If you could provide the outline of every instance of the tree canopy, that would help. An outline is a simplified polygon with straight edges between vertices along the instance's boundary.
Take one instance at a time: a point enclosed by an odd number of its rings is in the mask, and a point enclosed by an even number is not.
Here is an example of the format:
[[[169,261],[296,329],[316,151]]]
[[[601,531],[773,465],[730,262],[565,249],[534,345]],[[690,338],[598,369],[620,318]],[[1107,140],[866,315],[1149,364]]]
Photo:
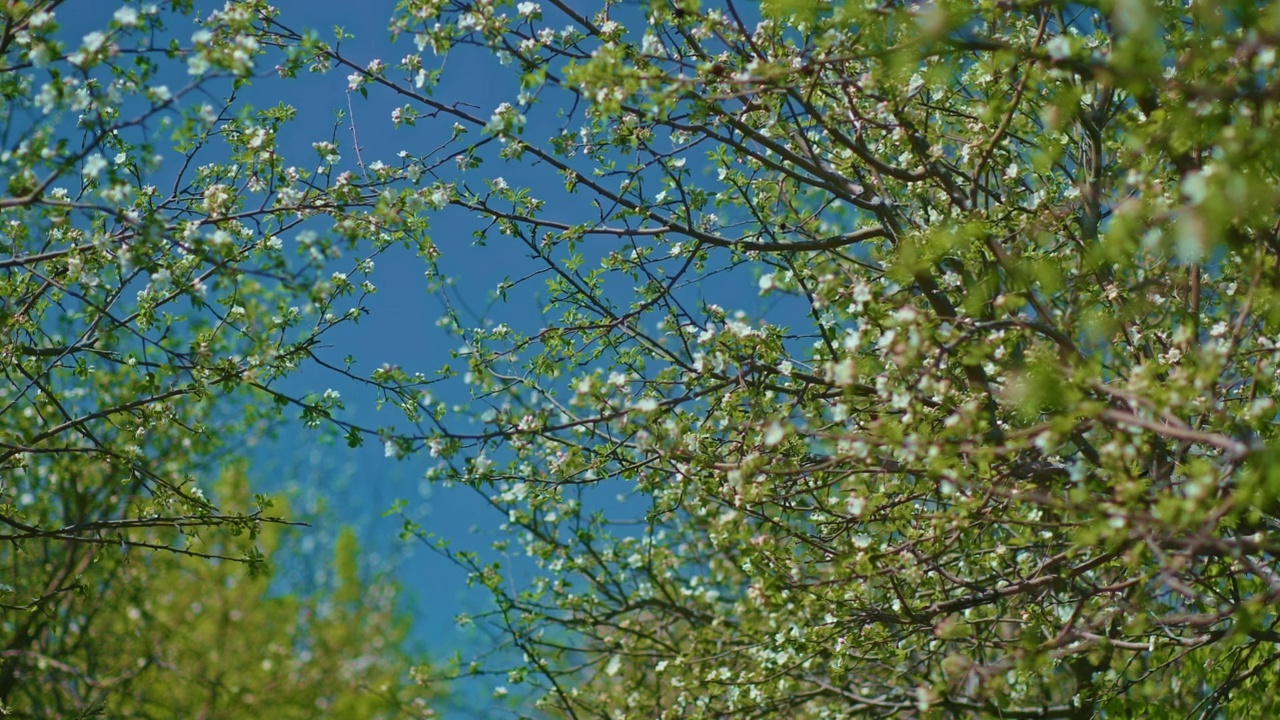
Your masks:
[[[777,2],[512,3],[405,0],[391,26],[420,49],[394,65],[322,50],[358,87],[399,97],[394,122],[452,129],[453,143],[416,163],[459,162],[420,182],[424,202],[460,206],[479,218],[479,240],[528,254],[530,274],[497,287],[495,297],[540,297],[545,327],[448,317],[462,342],[474,418],[403,440],[438,457],[437,477],[472,484],[508,517],[498,550],[518,547],[538,564],[532,580],[512,589],[523,568],[445,548],[495,595],[496,611],[478,620],[502,629],[518,655],[499,696],[526,684],[546,714],[567,717],[1253,717],[1273,712],[1279,653],[1276,436],[1277,226],[1276,61],[1280,7],[1252,2]],[[432,92],[471,46],[492,52],[519,82],[507,103],[477,110]]]
[[[13,361],[3,430],[13,477],[46,477],[83,456],[132,479],[119,511],[99,504],[84,536],[104,544],[145,518],[250,526],[262,516],[214,513],[163,460],[166,437],[196,462],[218,452],[203,424],[215,399],[240,430],[277,411],[340,429],[353,446],[375,437],[390,456],[425,465],[434,482],[472,487],[492,504],[503,533],[490,550],[460,549],[409,519],[404,530],[465,567],[494,598],[493,611],[464,619],[499,631],[509,652],[487,653],[458,673],[501,678],[491,692],[524,714],[552,717],[1259,717],[1274,713],[1280,661],[1277,382],[1280,271],[1278,5],[1242,0],[1001,0],[910,2],[709,1],[399,0],[385,57],[363,56],[255,0],[207,14],[190,42],[151,51],[147,31],[167,15],[124,10],[77,49],[54,45],[46,11],[11,3],[5,113],[15,135],[0,169],[9,180],[3,353]],[[333,363],[317,340],[335,324],[358,319],[371,257],[398,243],[420,256],[459,349],[445,369]],[[316,143],[319,170],[288,164],[276,143],[292,109],[246,110],[156,88],[161,59],[183,61],[194,85],[341,73],[349,90],[395,111],[354,126],[367,137],[394,126],[406,150],[378,158],[336,136]],[[344,418],[339,395],[288,396],[274,381],[304,362],[326,365],[371,390],[394,416],[377,428]],[[191,157],[216,133],[232,160],[186,162],[176,183],[148,184],[154,147],[128,138],[166,119]],[[483,317],[468,311],[467,271],[449,257],[523,254],[527,271],[500,282]],[[430,221],[463,212],[478,250],[426,235]],[[16,531],[55,541],[69,535],[5,511]],[[507,99],[477,108],[475,66]],[[274,400],[243,413],[237,397]]]

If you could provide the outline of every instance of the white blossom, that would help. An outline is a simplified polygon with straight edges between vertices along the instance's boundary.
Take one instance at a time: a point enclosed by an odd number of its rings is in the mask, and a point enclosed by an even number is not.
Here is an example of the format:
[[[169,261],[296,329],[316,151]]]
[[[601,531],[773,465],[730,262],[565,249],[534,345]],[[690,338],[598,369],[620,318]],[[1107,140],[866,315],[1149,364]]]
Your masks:
[[[1064,60],[1070,57],[1072,53],[1072,48],[1070,40],[1065,35],[1055,35],[1046,45],[1046,50],[1050,58],[1056,60]]]
[[[137,10],[130,6],[123,6],[115,11],[113,15],[113,19],[122,26],[127,27],[132,27],[137,25],[139,21],[139,14]]]
[[[88,180],[96,179],[103,169],[107,167],[109,163],[103,155],[99,153],[95,153],[85,159],[82,174]]]

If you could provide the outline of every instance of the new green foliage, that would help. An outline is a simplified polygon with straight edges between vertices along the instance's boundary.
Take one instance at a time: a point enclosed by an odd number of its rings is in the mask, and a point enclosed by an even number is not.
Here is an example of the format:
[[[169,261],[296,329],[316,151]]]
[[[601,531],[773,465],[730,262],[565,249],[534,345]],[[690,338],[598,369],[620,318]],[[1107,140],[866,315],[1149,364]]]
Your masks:
[[[454,553],[496,597],[491,623],[517,652],[499,697],[529,688],[529,704],[560,717],[1258,717],[1273,712],[1280,628],[1274,484],[1277,240],[1280,8],[1256,2],[1007,2],[859,3],[517,2],[402,0],[392,33],[417,45],[383,84],[416,107],[419,130],[430,113],[467,131],[419,162],[466,158],[444,177],[448,202],[480,215],[487,249],[516,248],[532,257],[527,280],[502,284],[501,298],[542,297],[543,328],[527,328],[448,313],[446,321],[463,345],[478,432],[456,411],[439,414],[440,427],[403,431],[405,440],[431,450],[437,478],[469,483],[503,512],[510,537],[541,569],[526,585],[511,584],[522,573]],[[414,78],[476,45],[500,56],[522,90],[492,112],[414,91]],[[326,59],[361,76],[368,61],[327,47]]]

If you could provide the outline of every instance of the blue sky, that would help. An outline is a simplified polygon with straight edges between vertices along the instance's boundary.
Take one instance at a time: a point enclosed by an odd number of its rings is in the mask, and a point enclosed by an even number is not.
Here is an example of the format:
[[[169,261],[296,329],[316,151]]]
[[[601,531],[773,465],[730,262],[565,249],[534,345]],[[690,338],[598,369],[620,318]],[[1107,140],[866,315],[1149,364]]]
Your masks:
[[[454,548],[486,552],[505,521],[469,488],[429,486],[421,478],[433,461],[424,453],[401,460],[390,459],[376,440],[353,452],[341,442],[319,447],[314,433],[298,427],[283,429],[278,441],[259,449],[266,467],[298,468],[300,472],[284,474],[290,485],[316,489],[343,521],[357,527],[373,568],[391,559],[415,619],[414,641],[437,659],[460,649],[465,657],[484,652],[495,640],[476,629],[459,630],[454,619],[460,613],[474,614],[488,608],[488,591],[468,589],[464,572],[418,543],[397,541],[400,519],[382,515],[398,499],[408,500],[408,511],[427,531],[450,540]],[[402,100],[373,88],[367,99],[348,91],[346,70],[288,80],[264,76],[240,94],[244,102],[263,106],[283,102],[298,108],[298,120],[282,148],[287,157],[314,158],[310,143],[333,136],[338,110],[350,116],[335,126],[343,151],[343,170],[357,168],[349,119],[354,116],[361,160],[393,163],[402,150],[419,154],[444,142],[452,121],[393,127],[391,112]],[[383,363],[429,374],[446,363],[460,340],[436,325],[442,309],[441,298],[429,293],[425,264],[410,251],[394,248],[378,258],[373,280],[380,290],[368,301],[369,314],[327,337],[330,346],[320,354],[336,363],[349,353],[357,356],[356,372],[366,374]],[[490,293],[504,278],[518,278],[537,268],[513,242],[494,236],[482,247],[473,246],[472,232],[484,223],[467,212],[450,207],[433,215],[431,236],[441,251],[440,269],[453,280],[450,299],[476,322],[505,323],[534,331],[545,324],[539,313],[539,280],[514,289],[507,303],[493,304]],[[333,39],[335,24],[355,38],[342,41],[342,53],[362,64],[379,57],[392,66],[414,47],[409,37],[390,47],[388,25],[396,4],[389,0],[362,2],[359,13],[340,0],[278,2],[280,22],[293,29],[314,28],[324,39]],[[515,99],[519,73],[498,63],[489,52],[461,47],[449,55],[442,83],[434,89],[434,98],[464,101],[473,114],[486,117],[502,102]],[[395,410],[377,413],[372,393],[326,371],[310,368],[289,381],[295,391],[320,393],[331,387],[343,393],[348,419],[369,427],[395,423]],[[520,165],[491,163],[468,180],[477,185],[483,177],[503,176],[512,186],[532,185],[549,194],[546,168],[536,171]],[[540,140],[555,132],[559,107],[549,106],[531,116],[526,136]],[[472,706],[451,716],[474,717],[487,703],[490,682],[478,680],[464,684],[463,695]],[[465,386],[457,381],[433,387],[434,396],[451,404],[467,401]],[[547,210],[560,218],[580,216],[580,209],[562,199]],[[611,500],[629,489],[607,488],[603,495]],[[509,715],[493,706],[495,717]]]
[[[396,540],[400,519],[382,516],[397,498],[410,501],[410,511],[429,531],[456,540],[458,546],[484,549],[501,519],[467,488],[427,487],[421,480],[429,459],[421,455],[402,460],[387,458],[376,441],[354,452],[341,443],[314,448],[315,435],[299,428],[282,434],[280,448],[267,448],[282,460],[294,454],[315,455],[310,464],[337,471],[316,481],[330,486],[326,494],[341,518],[359,528],[365,545],[383,557],[398,555],[397,574],[409,594],[415,617],[415,638],[438,655],[476,640],[456,629],[454,616],[479,609],[487,596],[465,588],[465,574],[436,554],[420,547],[404,558],[404,546]],[[369,315],[330,338],[329,358],[337,360],[352,352],[359,359],[355,369],[366,374],[383,362],[427,373],[445,364],[459,340],[435,325],[442,308],[439,298],[429,294],[424,263],[408,251],[396,247],[378,259],[374,279],[379,291],[368,301]],[[294,80],[259,79],[241,95],[252,104],[284,102],[297,108],[295,154],[310,155],[310,142],[332,134],[339,109],[354,117],[363,161],[392,161],[402,149],[416,153],[439,144],[438,125],[394,128],[390,118],[396,103],[385,93],[372,92],[368,99],[347,91],[346,73],[337,70]],[[314,28],[326,39],[332,39],[334,25],[355,36],[342,42],[343,53],[367,61],[379,57],[391,65],[407,52],[403,39],[398,48],[390,48],[388,25],[396,4],[388,0],[363,1],[354,13],[350,3],[335,0],[278,2],[281,22],[295,29]],[[432,236],[443,251],[442,264],[456,280],[457,293],[479,314],[485,313],[490,292],[503,277],[521,271],[521,257],[495,247],[471,248],[472,222],[463,212],[446,210],[432,219]],[[483,53],[458,53],[449,60],[448,82],[437,90],[437,95],[461,97],[482,108],[492,108],[513,91],[513,76]],[[394,423],[392,411],[377,413],[372,394],[314,367],[293,380],[292,386],[320,393],[331,386],[343,392],[349,419],[368,426]],[[344,147],[344,165],[355,165],[349,120],[338,127],[338,138]],[[448,402],[462,402],[466,396],[455,386],[453,392],[444,387],[434,394]]]

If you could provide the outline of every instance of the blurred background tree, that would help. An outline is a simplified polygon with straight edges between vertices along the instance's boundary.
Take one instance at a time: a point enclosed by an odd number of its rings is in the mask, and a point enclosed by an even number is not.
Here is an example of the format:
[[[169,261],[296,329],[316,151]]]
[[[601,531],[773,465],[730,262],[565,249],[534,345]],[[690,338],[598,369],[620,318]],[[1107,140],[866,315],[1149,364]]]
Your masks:
[[[361,571],[361,548],[349,527],[338,530],[333,557],[326,561],[298,551],[299,534],[332,532],[323,515],[309,518],[317,527],[300,529],[271,523],[258,532],[212,531],[181,545],[181,552],[149,552],[109,547],[93,554],[93,572],[81,573],[81,583],[64,602],[49,601],[32,611],[6,613],[12,621],[26,618],[24,651],[10,653],[7,665],[14,685],[7,707],[14,717],[59,718],[98,716],[126,718],[380,718],[429,717],[439,689],[418,685],[410,676],[425,677],[426,671],[409,652],[405,639],[410,624],[393,579]],[[251,502],[246,462],[231,464],[212,490],[221,505],[236,507]],[[275,558],[287,552],[292,571],[322,578],[307,588],[291,588],[275,579]],[[42,577],[41,567],[24,568],[25,554],[7,563],[25,577]],[[237,559],[247,553],[260,554],[256,572]],[[173,541],[174,531],[155,530],[152,536],[156,544]],[[262,499],[288,514],[284,500]],[[57,559],[46,554],[42,561],[57,566]]]

